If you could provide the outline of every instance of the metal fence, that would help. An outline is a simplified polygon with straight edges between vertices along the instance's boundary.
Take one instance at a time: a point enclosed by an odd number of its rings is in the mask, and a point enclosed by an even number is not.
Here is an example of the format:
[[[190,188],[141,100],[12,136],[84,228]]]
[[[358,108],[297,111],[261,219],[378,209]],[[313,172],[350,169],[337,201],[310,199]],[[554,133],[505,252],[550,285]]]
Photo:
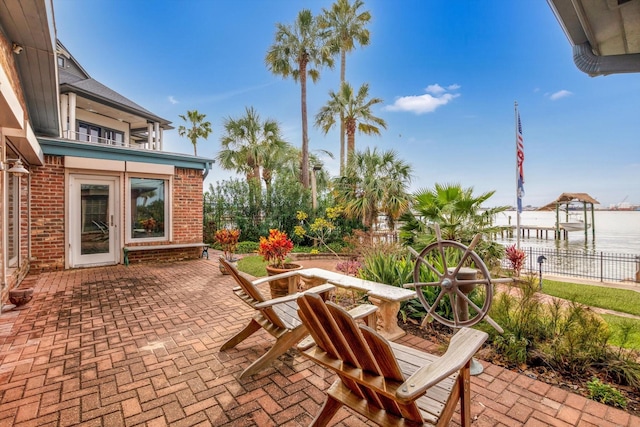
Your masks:
[[[523,249],[527,255],[525,265],[523,269],[531,273],[553,274],[593,279],[601,281],[625,281],[640,282],[640,255],[582,251],[577,251],[531,247]],[[508,260],[504,266],[508,269]],[[546,259],[540,260],[541,255]]]

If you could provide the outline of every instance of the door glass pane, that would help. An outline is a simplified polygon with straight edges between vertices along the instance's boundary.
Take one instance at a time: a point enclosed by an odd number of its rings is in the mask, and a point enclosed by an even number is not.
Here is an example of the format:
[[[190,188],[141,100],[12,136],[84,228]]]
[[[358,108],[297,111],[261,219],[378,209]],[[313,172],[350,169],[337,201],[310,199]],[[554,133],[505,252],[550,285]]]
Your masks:
[[[110,248],[109,243],[109,185],[82,184],[81,187],[81,242],[81,255],[89,254],[108,253]]]

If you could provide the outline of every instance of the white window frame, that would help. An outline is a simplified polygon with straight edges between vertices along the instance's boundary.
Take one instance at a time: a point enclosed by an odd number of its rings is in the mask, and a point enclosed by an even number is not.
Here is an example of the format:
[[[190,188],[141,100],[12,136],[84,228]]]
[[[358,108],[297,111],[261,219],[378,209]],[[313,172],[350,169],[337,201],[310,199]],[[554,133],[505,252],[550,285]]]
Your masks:
[[[142,173],[127,173],[125,176],[126,185],[125,206],[125,243],[163,242],[170,242],[173,240],[172,229],[172,207],[171,196],[173,193],[173,175],[146,174]],[[131,180],[137,178],[154,179],[163,180],[165,183],[165,189],[164,212],[165,217],[164,226],[165,235],[160,237],[136,238],[132,237],[132,232],[133,228],[131,222],[132,207],[131,204]]]

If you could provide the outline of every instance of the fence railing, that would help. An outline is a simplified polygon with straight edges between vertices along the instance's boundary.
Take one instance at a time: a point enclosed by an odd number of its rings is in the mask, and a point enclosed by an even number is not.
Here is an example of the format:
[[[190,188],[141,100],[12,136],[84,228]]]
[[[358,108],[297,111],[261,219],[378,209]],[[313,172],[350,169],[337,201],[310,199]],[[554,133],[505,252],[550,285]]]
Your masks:
[[[527,253],[524,270],[533,273],[552,274],[593,279],[601,281],[623,281],[640,282],[640,255],[599,252],[589,252],[531,247],[522,249]],[[545,257],[540,265],[539,261],[541,256]],[[508,267],[508,261],[505,260],[504,267]]]

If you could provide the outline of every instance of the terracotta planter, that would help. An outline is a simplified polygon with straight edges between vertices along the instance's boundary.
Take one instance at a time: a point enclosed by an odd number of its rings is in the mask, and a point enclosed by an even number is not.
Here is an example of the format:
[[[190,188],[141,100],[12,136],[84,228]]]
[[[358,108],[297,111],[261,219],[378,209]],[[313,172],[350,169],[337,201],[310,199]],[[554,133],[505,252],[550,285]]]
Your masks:
[[[295,276],[290,278],[279,279],[269,282],[271,294],[271,298],[275,298],[285,296],[289,294],[289,287],[290,281],[293,281],[292,286],[292,293],[297,292],[300,278]],[[272,276],[294,270],[298,270],[303,268],[301,265],[289,263],[290,264],[284,264],[283,268],[279,268],[272,266],[266,266],[268,276]]]

